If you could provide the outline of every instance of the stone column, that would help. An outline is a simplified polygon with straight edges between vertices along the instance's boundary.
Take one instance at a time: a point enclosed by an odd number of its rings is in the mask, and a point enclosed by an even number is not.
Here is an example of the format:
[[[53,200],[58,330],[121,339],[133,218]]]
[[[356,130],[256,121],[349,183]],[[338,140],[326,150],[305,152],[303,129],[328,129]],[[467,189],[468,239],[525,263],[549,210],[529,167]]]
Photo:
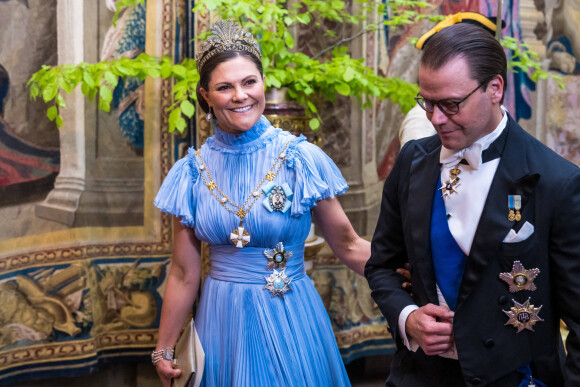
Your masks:
[[[36,207],[36,216],[60,222],[72,227],[101,226],[109,227],[143,225],[144,161],[142,153],[131,148],[119,129],[117,111],[113,109],[108,113],[98,110],[96,101],[90,101],[83,96],[79,87],[66,97],[67,108],[62,110],[64,124],[61,130],[61,171],[55,182],[55,188],[50,192],[45,201]],[[112,13],[104,6],[104,2],[69,0],[58,0],[58,42],[59,64],[77,64],[81,62],[95,63],[99,61],[105,34],[112,24]]]
[[[382,183],[378,178],[377,169],[376,150],[376,100],[371,108],[362,110],[359,103],[354,97],[349,100],[351,114],[343,123],[349,137],[351,159],[348,166],[342,166],[341,169],[348,182],[350,189],[339,199],[352,224],[359,235],[373,235],[380,208]],[[353,58],[365,58],[365,64],[376,72],[377,66],[378,48],[377,44],[378,32],[371,32],[365,34],[350,43],[350,51]],[[355,30],[351,31],[353,36],[373,20],[370,17]],[[378,15],[374,14],[375,21],[378,25]],[[336,112],[340,115],[341,108]],[[357,7],[355,2],[352,7]]]
[[[55,187],[48,195],[44,202],[37,205],[35,209],[36,216],[56,221],[71,226],[73,225],[80,198],[85,188],[85,99],[79,88],[70,94],[64,96],[67,108],[61,111],[64,123],[60,130],[60,138],[61,160],[60,172],[55,182]],[[84,2],[76,0],[58,0],[57,7],[58,64],[78,64],[84,60]]]
[[[322,148],[336,163],[349,185],[349,190],[338,198],[359,236],[372,234],[376,225],[380,203],[382,183],[378,180],[375,150],[375,103],[371,109],[362,110],[357,98],[348,98],[337,94],[335,102],[318,108],[323,122],[320,130],[322,134]],[[312,56],[341,39],[354,36],[366,26],[366,22],[358,26],[334,23],[327,23],[322,26],[311,26],[307,29],[300,28],[298,32],[298,50]],[[377,32],[362,34],[348,43],[350,53],[353,58],[365,58],[365,64],[376,70],[377,47],[376,43]],[[324,35],[323,29],[331,29],[336,32],[336,37],[330,39]],[[358,4],[354,3],[349,5],[355,13]]]

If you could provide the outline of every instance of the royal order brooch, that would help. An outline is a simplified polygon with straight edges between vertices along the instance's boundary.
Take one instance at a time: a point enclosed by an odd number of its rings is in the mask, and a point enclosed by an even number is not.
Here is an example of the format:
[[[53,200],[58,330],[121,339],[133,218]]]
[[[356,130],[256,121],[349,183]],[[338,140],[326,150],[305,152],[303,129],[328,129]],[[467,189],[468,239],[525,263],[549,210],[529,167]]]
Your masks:
[[[292,290],[289,285],[291,280],[285,273],[285,268],[278,272],[275,268],[272,274],[264,277],[267,283],[264,288],[268,290],[272,293],[272,297],[279,296],[282,298],[284,294],[290,290]]]
[[[293,256],[293,251],[286,251],[282,242],[278,242],[275,248],[271,249],[266,249],[263,253],[266,257],[268,259],[268,263],[265,270],[271,270],[275,268],[285,268],[287,260]]]
[[[537,321],[545,321],[537,315],[543,306],[536,308],[535,309],[534,305],[530,305],[530,298],[522,304],[518,303],[517,301],[513,300],[514,305],[509,311],[503,310],[503,311],[510,319],[503,325],[512,325],[516,328],[518,333],[525,329],[532,331],[534,331],[532,327]]]
[[[266,186],[262,188],[262,190],[266,196],[263,202],[264,207],[270,212],[276,211],[278,212],[285,213],[291,206],[292,199],[293,193],[290,187],[287,183],[283,183],[282,185],[278,186],[273,182],[269,182]]]
[[[513,264],[512,271],[508,272],[500,273],[499,277],[508,284],[510,292],[514,293],[521,290],[527,290],[532,291],[536,290],[536,286],[533,281],[540,274],[540,270],[538,268],[526,269],[525,268],[520,261],[516,260]]]

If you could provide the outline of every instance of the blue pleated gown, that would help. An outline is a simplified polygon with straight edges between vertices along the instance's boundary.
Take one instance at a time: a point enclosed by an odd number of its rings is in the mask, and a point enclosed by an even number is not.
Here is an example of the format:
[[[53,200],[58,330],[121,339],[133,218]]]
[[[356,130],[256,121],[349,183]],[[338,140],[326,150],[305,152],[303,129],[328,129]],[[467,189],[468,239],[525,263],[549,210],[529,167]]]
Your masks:
[[[250,235],[250,241],[244,248],[236,248],[229,236],[239,225],[239,218],[224,209],[205,185],[200,175],[201,162],[193,149],[170,170],[155,200],[155,205],[164,211],[181,218],[183,224],[193,228],[198,239],[209,244],[211,265],[209,276],[205,280],[195,321],[206,356],[202,386],[350,386],[327,313],[317,292],[304,269],[304,246],[311,224],[311,208],[320,200],[344,193],[348,187],[336,165],[319,148],[299,137],[273,127],[264,116],[251,130],[239,135],[229,134],[216,127],[215,134],[200,148],[200,154],[218,187],[235,203],[241,205],[265,176],[287,143],[286,159],[273,181],[276,186],[286,185],[287,200],[286,211],[271,211],[264,202],[268,196],[263,192],[244,219],[243,226]],[[274,272],[266,269],[268,261],[263,250],[275,248],[280,241],[285,250],[293,253],[286,263],[285,274],[291,279],[290,290],[281,297],[265,289],[266,278]]]

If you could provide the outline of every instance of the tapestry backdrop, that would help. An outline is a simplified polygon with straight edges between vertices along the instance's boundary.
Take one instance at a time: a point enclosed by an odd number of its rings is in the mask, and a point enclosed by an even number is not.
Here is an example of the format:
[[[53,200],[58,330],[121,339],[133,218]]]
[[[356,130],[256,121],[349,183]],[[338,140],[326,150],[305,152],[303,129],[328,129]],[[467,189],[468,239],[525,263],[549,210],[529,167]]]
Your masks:
[[[209,125],[198,116],[188,136],[175,136],[168,134],[166,109],[171,103],[171,82],[148,79],[144,84],[130,78],[116,89],[112,113],[97,113],[96,106],[77,94],[67,97],[70,117],[59,132],[44,116],[46,107],[41,101],[29,101],[26,81],[43,64],[58,64],[57,47],[67,47],[65,53],[77,50],[86,62],[122,56],[132,57],[144,51],[156,55],[169,55],[179,61],[190,37],[209,26],[211,14],[193,18],[188,12],[191,3],[184,0],[149,0],[144,6],[123,14],[116,26],[111,28],[112,13],[103,1],[0,0],[0,191],[0,384],[7,385],[26,379],[91,373],[107,362],[130,360],[147,361],[156,339],[161,301],[172,248],[170,218],[152,206],[155,193],[172,165],[192,143],[199,146],[210,133]],[[535,85],[526,74],[511,75],[506,103],[508,110],[557,152],[576,163],[580,163],[579,114],[580,0],[563,0],[557,4],[547,1],[541,10],[531,0],[511,0],[504,3],[503,19],[509,24],[505,32],[521,40],[533,39],[551,71],[563,75],[564,90],[551,80]],[[370,298],[366,281],[341,267],[326,247],[317,256],[311,277],[326,306],[345,362],[367,355],[390,353],[394,349],[384,319]],[[380,72],[416,81],[419,52],[408,44],[406,37],[422,35],[433,24],[425,23],[393,31],[386,28],[368,40],[367,60],[376,61]],[[397,132],[403,116],[397,107],[385,101],[375,104],[376,127],[365,128],[369,146],[375,147],[381,178],[385,178],[398,151]],[[496,2],[491,0],[433,0],[434,12],[446,14],[469,10],[495,16]],[[341,167],[351,165],[352,157],[343,143],[349,126],[339,123],[340,129],[328,134],[326,149]],[[57,30],[68,32],[82,24],[83,47],[67,46],[77,35],[57,35]],[[308,51],[315,44],[312,31],[300,31],[300,47]],[[324,120],[331,123],[349,122],[347,118],[335,116]]]
[[[43,64],[57,64],[57,54],[80,52],[80,60],[91,62],[122,55],[132,57],[145,50],[156,55],[170,55],[179,59],[180,42],[184,1],[153,1],[124,14],[115,28],[111,27],[112,14],[103,1],[1,0],[0,6],[0,159],[0,253],[0,385],[9,385],[29,379],[87,374],[112,361],[147,360],[156,340],[159,313],[171,247],[170,219],[152,206],[154,194],[173,163],[173,138],[168,134],[166,109],[170,103],[170,82],[147,80],[144,85],[129,79],[115,90],[115,105],[111,113],[97,113],[96,104],[74,94],[66,97],[68,108],[64,125],[59,131],[45,118],[46,106],[29,100],[26,81]],[[77,47],[73,44],[79,33],[83,40]],[[69,119],[83,113],[82,120]]]
[[[30,75],[44,64],[56,64],[56,0],[40,1],[9,1],[5,0],[0,2],[0,72],[0,205],[6,202],[8,192],[17,192],[21,194],[20,200],[25,200],[35,188],[48,189],[59,170],[60,155],[59,150],[59,138],[55,125],[49,122],[44,113],[45,106],[41,101],[34,102],[29,99],[26,84]]]
[[[580,137],[580,128],[573,124],[579,102],[578,89],[578,77],[580,70],[580,0],[571,0],[536,2],[529,0],[503,0],[502,18],[506,23],[501,36],[511,36],[526,44],[537,53],[544,69],[563,78],[564,89],[558,88],[558,82],[552,79],[542,80],[537,84],[531,80],[528,74],[508,72],[507,91],[504,104],[512,116],[517,119],[519,124],[564,157],[576,164],[580,163],[578,144]],[[417,81],[420,52],[407,42],[409,37],[419,37],[433,26],[433,22],[427,21],[395,30],[385,28],[379,36],[379,68],[382,73],[392,76],[399,76],[411,82]],[[398,132],[404,116],[397,107],[387,101],[377,103],[377,161],[379,178],[385,180],[399,151]],[[489,16],[497,16],[497,0],[431,0],[432,8],[422,11],[431,14],[447,15],[458,12],[473,11]],[[508,51],[507,55],[510,59],[513,53]]]

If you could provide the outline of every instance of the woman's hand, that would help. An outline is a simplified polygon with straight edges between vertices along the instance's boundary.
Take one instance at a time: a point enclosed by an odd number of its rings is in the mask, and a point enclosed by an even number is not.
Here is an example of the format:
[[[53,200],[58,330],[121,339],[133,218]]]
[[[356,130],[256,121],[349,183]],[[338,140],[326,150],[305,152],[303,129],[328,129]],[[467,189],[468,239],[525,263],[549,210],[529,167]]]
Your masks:
[[[168,360],[160,360],[155,366],[163,386],[166,387],[171,387],[171,380],[174,378],[178,378],[181,374],[181,370],[172,368],[172,361]]]
[[[400,268],[396,270],[396,272],[404,277],[408,281],[403,282],[402,287],[412,295],[412,285],[410,277],[409,265],[407,262],[404,266],[404,268]]]

